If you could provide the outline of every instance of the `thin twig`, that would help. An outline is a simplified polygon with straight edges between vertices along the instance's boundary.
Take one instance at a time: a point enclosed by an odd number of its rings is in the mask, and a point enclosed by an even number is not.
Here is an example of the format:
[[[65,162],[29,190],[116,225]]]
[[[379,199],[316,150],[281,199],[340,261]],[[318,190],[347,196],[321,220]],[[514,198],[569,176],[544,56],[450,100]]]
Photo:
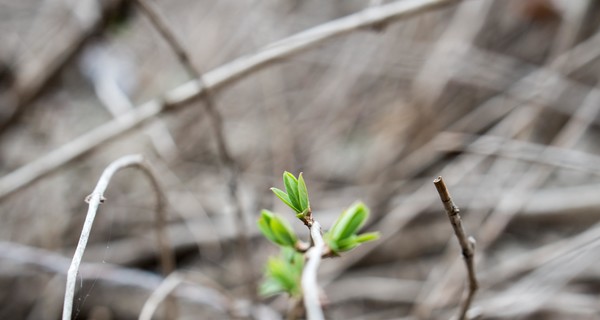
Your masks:
[[[531,125],[539,115],[543,104],[539,102],[542,92],[547,92],[544,96],[544,100],[552,103],[559,98],[563,91],[562,79],[553,72],[549,73],[545,70],[553,71],[564,74],[568,74],[589,63],[592,56],[598,56],[597,50],[600,39],[600,32],[575,47],[557,56],[545,67],[541,68],[515,83],[507,90],[508,94],[520,97],[524,103],[531,104],[528,108],[521,108],[508,124],[513,127],[511,135],[499,134],[511,137]],[[478,230],[479,248],[482,253],[497,238],[512,219],[525,205],[532,188],[543,183],[549,176],[548,168],[536,166],[526,174],[521,176],[516,183],[510,180],[511,190],[503,195],[497,205],[488,216],[487,221]],[[420,313],[423,318],[430,318],[431,306],[433,306],[440,302],[442,296],[448,297],[453,295],[441,294],[449,289],[457,286],[450,284],[450,280],[460,269],[460,261],[455,261],[450,268],[446,263],[440,265],[430,274],[438,276],[430,276],[426,286],[427,290],[417,300],[415,311]],[[496,162],[490,171],[509,183],[504,173],[513,171],[514,163],[510,162]],[[595,119],[589,115],[581,119]],[[500,185],[498,179],[494,177],[495,184]],[[470,171],[464,167],[460,169],[464,172]],[[570,122],[581,117],[572,117]],[[531,81],[534,85],[525,85]],[[556,137],[554,141],[563,140]],[[478,259],[482,259],[482,255],[478,255]],[[533,112],[526,112],[530,108]],[[519,126],[519,130],[513,130]]]
[[[326,41],[367,27],[384,23],[388,23],[457,2],[456,0],[408,0],[368,8],[360,12],[322,24],[266,46],[253,55],[242,57],[205,74],[204,78],[205,86],[202,86],[198,80],[192,80],[168,92],[161,98],[152,100],[93,130],[17,169],[0,179],[0,200],[29,185],[44,176],[60,168],[93,149],[140,126],[161,113],[175,108],[200,97],[206,89],[215,91],[269,65],[314,47]]]
[[[497,202],[496,206],[489,215],[489,217],[479,229],[479,241],[482,252],[494,242],[502,233],[512,219],[526,206],[534,188],[541,186],[554,172],[554,168],[547,166],[535,166],[528,170],[518,179],[509,192],[505,193]],[[598,100],[600,96],[594,88],[589,92],[581,106],[579,106],[574,114],[552,140],[549,145],[553,147],[566,148],[573,147],[581,138],[591,124],[591,119],[595,119],[596,115],[600,110],[598,107]],[[441,292],[443,287],[447,285],[448,281],[441,281],[438,279],[435,281],[436,285],[430,292]],[[454,264],[454,268],[445,267],[444,278],[449,279],[458,269],[458,265]],[[495,167],[498,172],[505,172],[510,171],[507,165],[503,165],[499,162]],[[544,150],[539,157],[548,157],[548,151]],[[483,257],[479,254],[478,259]]]
[[[107,263],[87,263],[83,262],[80,267],[79,275],[82,279],[103,281],[118,287],[126,287],[145,292],[150,292],[157,289],[165,278],[154,273],[136,269],[132,269]],[[66,275],[71,260],[61,255],[44,249],[36,248],[17,243],[0,241],[0,259],[20,264],[25,268],[29,266],[62,276]],[[197,283],[193,285],[182,285],[176,291],[176,296],[186,301],[209,306],[220,312],[229,313],[236,302],[220,291],[209,286],[203,286]]]
[[[317,279],[317,272],[325,246],[321,233],[321,227],[318,221],[313,221],[313,222],[310,228],[310,232],[313,245],[307,252],[308,261],[303,270],[301,284],[302,284],[304,305],[306,310],[308,320],[320,320],[324,319],[319,296],[319,289]]]
[[[92,193],[85,199],[89,204],[88,210],[79,241],[67,274],[67,278],[65,296],[63,306],[63,320],[70,320],[72,312],[76,281],[79,269],[87,244],[99,205],[105,201],[104,194],[112,177],[120,170],[130,167],[135,167],[141,170],[150,180],[156,196],[157,202],[156,219],[157,233],[158,241],[161,253],[161,266],[163,273],[168,274],[174,269],[174,258],[166,236],[163,232],[166,218],[164,209],[165,205],[163,192],[151,169],[141,155],[130,155],[121,158],[113,162],[105,169]]]
[[[466,314],[471,304],[478,287],[478,282],[476,276],[474,262],[474,238],[467,236],[462,226],[461,219],[459,213],[459,208],[455,205],[445,184],[441,176],[434,180],[434,184],[439,194],[454,231],[462,250],[462,253],[468,274],[468,280],[469,284],[467,293],[461,305],[458,315],[458,319],[462,320],[466,319]]]
[[[137,320],[151,320],[156,310],[162,301],[164,301],[177,286],[184,281],[183,276],[175,272],[173,272],[157,287],[146,301],[143,306],[139,316]]]
[[[179,61],[184,67],[191,77],[195,79],[203,90],[204,105],[207,112],[212,129],[217,141],[218,155],[222,166],[226,171],[226,175],[229,199],[228,202],[233,205],[238,236],[238,244],[241,257],[242,269],[245,274],[244,276],[249,286],[249,294],[253,300],[257,299],[257,287],[249,245],[248,234],[245,216],[240,199],[238,195],[239,180],[238,167],[235,160],[231,155],[230,148],[225,137],[223,119],[216,107],[211,90],[207,86],[200,71],[191,62],[190,56],[175,34],[168,25],[165,18],[161,16],[160,12],[147,0],[136,0],[137,4],[176,55]]]

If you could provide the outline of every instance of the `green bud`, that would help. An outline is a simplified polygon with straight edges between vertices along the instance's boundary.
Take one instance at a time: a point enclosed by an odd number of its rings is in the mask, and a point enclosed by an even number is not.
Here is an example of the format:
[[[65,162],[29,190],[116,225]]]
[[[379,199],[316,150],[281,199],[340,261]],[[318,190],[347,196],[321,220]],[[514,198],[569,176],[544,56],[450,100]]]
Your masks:
[[[272,232],[277,240],[276,244],[277,243],[283,246],[288,246],[292,247],[297,243],[297,238],[294,232],[288,222],[279,216],[275,215],[271,220],[269,225]]]
[[[278,257],[271,257],[266,264],[265,278],[259,289],[261,295],[268,296],[286,292],[293,296],[298,296],[302,293],[301,286],[301,277],[304,264],[304,256],[290,248],[282,248],[282,254]]]
[[[345,211],[341,215],[334,224],[330,231],[333,240],[340,240],[348,237],[355,234],[364,224],[368,218],[369,212],[368,208],[361,202],[357,202]]]
[[[277,188],[272,187],[271,189],[274,194],[287,205],[295,211],[299,213],[303,211],[301,210],[294,205],[288,195],[283,191]]]
[[[278,245],[283,246],[288,246],[293,247],[297,241],[297,237],[287,221],[279,216],[267,210],[261,210],[261,216],[258,221],[258,227],[262,234],[269,240]]]
[[[300,209],[304,212],[309,210],[310,206],[307,189],[302,173],[300,173],[298,179],[298,193],[299,197]]]
[[[286,191],[290,201],[293,205],[297,212],[302,212],[302,208],[300,204],[299,196],[298,191],[298,180],[290,173],[286,171],[283,175],[283,179]]]

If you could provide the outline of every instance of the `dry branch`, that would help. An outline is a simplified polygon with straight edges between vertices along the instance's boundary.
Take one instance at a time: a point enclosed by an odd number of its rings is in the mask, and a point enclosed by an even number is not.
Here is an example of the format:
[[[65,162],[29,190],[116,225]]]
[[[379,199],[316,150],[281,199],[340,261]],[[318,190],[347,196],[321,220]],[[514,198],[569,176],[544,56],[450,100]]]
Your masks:
[[[140,8],[176,55],[179,61],[190,75],[204,89],[203,92],[204,105],[207,112],[210,123],[217,141],[218,152],[220,163],[226,171],[226,175],[228,191],[228,201],[234,208],[236,226],[238,235],[238,242],[241,258],[242,268],[249,288],[249,296],[256,300],[257,287],[252,260],[252,256],[250,252],[246,221],[241,201],[238,194],[239,180],[238,167],[235,160],[231,154],[230,148],[225,137],[223,119],[216,106],[211,91],[207,86],[200,71],[192,64],[189,54],[168,25],[165,19],[149,0],[137,0],[136,2]]]
[[[540,113],[541,107],[537,101],[542,92],[542,88],[546,89],[545,99],[558,99],[563,92],[558,87],[562,80],[554,73],[543,71],[548,69],[563,73],[570,73],[590,62],[592,57],[599,55],[597,45],[600,40],[600,32],[568,51],[555,58],[547,67],[532,73],[510,87],[509,94],[524,92],[518,95],[526,97],[531,96],[523,101],[531,105],[527,108],[520,108],[518,113],[513,113],[502,122],[504,126],[508,127],[512,136],[524,129],[530,127]],[[532,189],[544,183],[553,171],[553,168],[536,166],[518,179],[516,184],[510,191],[503,195],[485,223],[478,231],[481,253],[496,239],[513,218],[526,204]],[[578,140],[595,117],[591,116],[597,106],[594,102],[597,97],[596,90],[590,90],[584,102],[550,144],[551,145],[565,148],[571,146]],[[448,292],[442,288],[454,288],[455,284],[450,284],[450,280],[458,271],[458,260],[450,268],[445,264],[438,267],[444,269],[443,273],[438,271],[439,277],[430,277],[427,296],[419,301],[417,309],[424,309],[420,306],[433,305],[439,302],[442,292]],[[498,161],[490,171],[500,173],[513,171],[512,165]],[[523,85],[537,77],[539,84],[529,89]],[[430,310],[419,310],[427,318]],[[470,171],[463,166],[464,173]],[[492,178],[499,184],[499,179]],[[446,293],[446,297],[453,296]],[[483,256],[479,255],[478,260]],[[501,177],[506,177],[503,173]]]
[[[151,169],[144,159],[141,155],[129,155],[121,158],[113,162],[105,169],[92,193],[85,199],[89,204],[88,210],[80,238],[67,274],[67,278],[65,295],[63,307],[63,320],[70,320],[72,312],[76,281],[80,266],[87,244],[99,205],[105,201],[104,194],[112,177],[120,170],[130,167],[135,167],[141,170],[149,179],[154,190],[157,202],[156,219],[157,234],[158,242],[161,253],[161,266],[162,270],[165,275],[173,271],[174,267],[174,258],[166,236],[163,232],[166,218],[165,215],[165,198],[162,190]]]
[[[466,314],[471,304],[478,287],[474,263],[474,238],[467,236],[462,226],[461,219],[459,213],[459,208],[455,205],[441,176],[434,180],[434,184],[439,194],[449,219],[462,250],[462,253],[467,270],[469,284],[467,293],[461,305],[458,315],[458,319],[462,320],[466,319]]]
[[[179,284],[183,282],[184,278],[179,274],[174,272],[169,275],[156,289],[146,301],[143,306],[139,316],[138,320],[151,320],[156,310],[162,301],[164,301],[169,295]]]
[[[131,287],[145,291],[155,291],[164,280],[164,278],[154,273],[140,270],[127,268],[105,263],[81,263],[79,275],[82,279],[91,280],[98,280],[124,287]],[[0,241],[0,258],[24,266],[33,266],[48,272],[66,276],[71,260],[61,255],[42,249],[32,247],[17,243]],[[222,294],[217,290],[209,287],[196,285],[182,285],[176,290],[175,295],[180,298],[195,303],[209,306],[223,313],[229,312],[234,302],[229,297]]]
[[[514,216],[520,212],[526,205],[534,188],[541,186],[551,175],[555,169],[547,166],[535,166],[525,172],[517,181],[515,186],[508,192],[501,197],[496,207],[494,208],[485,222],[479,229],[480,246],[482,251],[493,243],[502,233]],[[564,148],[573,147],[582,137],[591,124],[592,120],[600,110],[598,103],[599,96],[597,90],[593,89],[588,94],[573,116],[569,120],[554,137],[550,143],[551,146]],[[512,166],[508,168],[506,164],[499,163],[495,166],[498,172],[506,172],[512,170]],[[442,281],[438,281],[438,286],[433,290],[444,291],[441,287],[448,284],[448,282]],[[456,272],[450,271],[443,273],[447,280]],[[539,156],[546,157],[546,151]]]
[[[215,91],[273,63],[294,55],[329,40],[363,28],[378,25],[413,16],[420,13],[457,2],[457,0],[408,0],[368,8],[360,12],[312,28],[266,46],[255,54],[243,57],[226,64],[204,75],[205,88],[198,80],[190,81],[166,93],[163,98],[150,101],[127,113],[83,135],[45,155],[17,169],[0,179],[0,200],[13,193],[29,185],[44,176],[60,168],[93,149],[138,127],[161,113],[191,101],[201,96],[206,89]]]

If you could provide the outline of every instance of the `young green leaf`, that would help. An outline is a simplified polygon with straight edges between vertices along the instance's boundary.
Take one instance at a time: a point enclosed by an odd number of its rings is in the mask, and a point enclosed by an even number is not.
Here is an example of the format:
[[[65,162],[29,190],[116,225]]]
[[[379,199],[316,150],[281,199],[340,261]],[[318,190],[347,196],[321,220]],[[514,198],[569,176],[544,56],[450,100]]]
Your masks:
[[[368,233],[364,233],[357,236],[356,241],[360,243],[363,243],[376,240],[379,239],[380,235],[380,233],[378,232],[370,232]]]
[[[340,249],[338,245],[338,241],[333,239],[332,240],[331,232],[327,232],[323,234],[323,239],[324,241],[330,249],[334,252],[340,252]]]
[[[339,240],[338,240],[336,244],[339,252],[348,251],[356,247],[360,244],[357,240],[357,236],[356,235],[352,235],[352,236]]]
[[[277,240],[277,243],[284,246],[288,246],[292,247],[297,243],[297,238],[291,227],[289,225],[286,220],[278,216],[274,216],[270,221],[269,225],[270,229],[274,236]]]
[[[294,277],[293,268],[289,268],[292,266],[281,258],[277,258],[271,257],[267,264],[267,271],[268,275],[280,284],[284,288],[288,291],[293,289],[296,284]]]
[[[265,273],[265,279],[259,288],[262,295],[274,295],[274,294],[286,292],[293,296],[299,296],[301,293],[301,277],[304,264],[304,259],[303,255],[290,248],[283,247],[281,257],[270,257],[267,263]]]
[[[302,173],[300,173],[298,179],[298,193],[300,205],[300,209],[303,211],[308,210],[310,206],[307,189]]]
[[[283,179],[286,191],[288,195],[290,201],[294,206],[294,207],[298,209],[297,212],[302,212],[302,208],[299,200],[298,187],[298,180],[289,172],[285,171],[283,175]]]
[[[261,216],[258,221],[257,224],[259,229],[264,236],[269,240],[277,244],[277,239],[273,233],[270,226],[270,223],[273,216],[273,213],[267,210],[262,210],[261,212]]]
[[[295,205],[291,202],[289,197],[288,194],[287,194],[281,190],[273,187],[271,189],[274,194],[287,205],[295,211],[297,212],[301,212],[301,210],[300,210],[294,206]]]
[[[259,291],[260,295],[267,297],[275,295],[286,291],[286,290],[278,281],[273,278],[266,278],[261,284],[259,288]]]
[[[368,208],[362,203],[357,203],[349,210],[351,214],[350,220],[347,223],[342,229],[342,231],[340,235],[340,239],[343,239],[357,233],[359,229],[363,226],[367,219],[369,214]]]
[[[355,233],[363,225],[366,220],[368,216],[368,210],[362,202],[358,202],[353,205],[342,213],[342,214],[337,220],[329,231],[333,240],[339,240],[349,236]]]

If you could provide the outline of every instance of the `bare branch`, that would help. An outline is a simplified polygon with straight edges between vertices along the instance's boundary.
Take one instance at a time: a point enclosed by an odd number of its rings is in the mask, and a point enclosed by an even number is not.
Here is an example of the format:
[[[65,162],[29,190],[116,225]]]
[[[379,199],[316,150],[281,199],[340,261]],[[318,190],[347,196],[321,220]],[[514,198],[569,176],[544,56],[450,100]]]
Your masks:
[[[149,0],[135,0],[136,3],[143,13],[149,19],[151,23],[161,36],[168,44],[171,49],[177,57],[179,61],[189,74],[193,78],[197,79],[201,82],[201,74],[193,65],[189,55],[175,34],[168,25],[165,18],[160,13],[153,3]]]
[[[169,275],[156,289],[146,301],[143,306],[139,316],[138,320],[151,320],[156,310],[162,301],[164,301],[169,295],[184,279],[180,274],[174,272]]]
[[[308,261],[303,271],[301,283],[302,284],[304,303],[308,320],[322,320],[324,317],[319,297],[319,289],[317,279],[317,272],[325,246],[321,233],[321,227],[318,221],[313,221],[312,225],[310,229],[311,238],[313,242],[313,246],[307,252]]]
[[[81,263],[79,275],[83,279],[104,281],[118,286],[131,287],[144,291],[154,291],[165,279],[154,273],[140,270],[127,268],[105,263]],[[11,261],[26,266],[34,266],[46,271],[63,276],[67,274],[67,269],[71,261],[66,257],[44,249],[36,248],[17,243],[0,241],[0,259]],[[235,302],[230,297],[223,295],[220,291],[210,287],[194,284],[193,286],[189,285],[181,286],[176,290],[176,296],[182,299],[199,304],[210,306],[216,310],[225,313],[229,312]]]
[[[135,167],[141,169],[150,180],[155,193],[157,201],[156,222],[158,241],[161,253],[161,266],[163,273],[168,274],[174,269],[174,258],[166,236],[163,231],[165,222],[165,197],[151,169],[144,159],[141,155],[130,155],[121,158],[113,162],[105,169],[92,193],[85,199],[89,204],[88,210],[80,238],[67,274],[67,278],[65,296],[63,306],[63,320],[70,320],[72,312],[76,281],[83,255],[85,251],[92,227],[99,205],[105,201],[104,194],[112,177],[120,170],[130,167]]]
[[[239,179],[238,168],[235,160],[231,155],[230,148],[225,137],[223,119],[216,107],[211,90],[207,87],[200,71],[194,67],[191,61],[190,56],[160,13],[148,0],[137,0],[136,2],[140,8],[176,55],[181,63],[189,74],[198,82],[203,91],[204,105],[206,110],[215,136],[217,141],[218,153],[221,165],[227,171],[226,173],[229,201],[233,206],[238,236],[238,244],[241,256],[242,269],[249,287],[249,295],[256,301],[257,284],[254,275],[254,270],[249,245],[248,234],[244,212],[238,194]]]
[[[408,0],[368,8],[360,12],[317,26],[266,46],[253,55],[242,57],[205,74],[204,79],[205,87],[197,80],[190,81],[168,92],[161,98],[152,100],[93,130],[8,174],[0,179],[0,200],[13,193],[29,185],[44,176],[60,168],[93,149],[138,127],[161,113],[191,101],[201,96],[208,89],[213,91],[242,78],[271,64],[316,46],[326,41],[366,27],[394,21],[457,2],[457,0]]]
[[[458,315],[458,319],[462,320],[466,319],[466,314],[472,302],[474,296],[478,288],[478,282],[476,276],[474,264],[474,238],[467,236],[462,226],[461,219],[459,213],[459,208],[455,205],[441,176],[433,182],[440,196],[442,202],[448,215],[449,219],[462,250],[462,254],[464,259],[468,274],[468,279],[469,285],[467,293],[461,305]]]

